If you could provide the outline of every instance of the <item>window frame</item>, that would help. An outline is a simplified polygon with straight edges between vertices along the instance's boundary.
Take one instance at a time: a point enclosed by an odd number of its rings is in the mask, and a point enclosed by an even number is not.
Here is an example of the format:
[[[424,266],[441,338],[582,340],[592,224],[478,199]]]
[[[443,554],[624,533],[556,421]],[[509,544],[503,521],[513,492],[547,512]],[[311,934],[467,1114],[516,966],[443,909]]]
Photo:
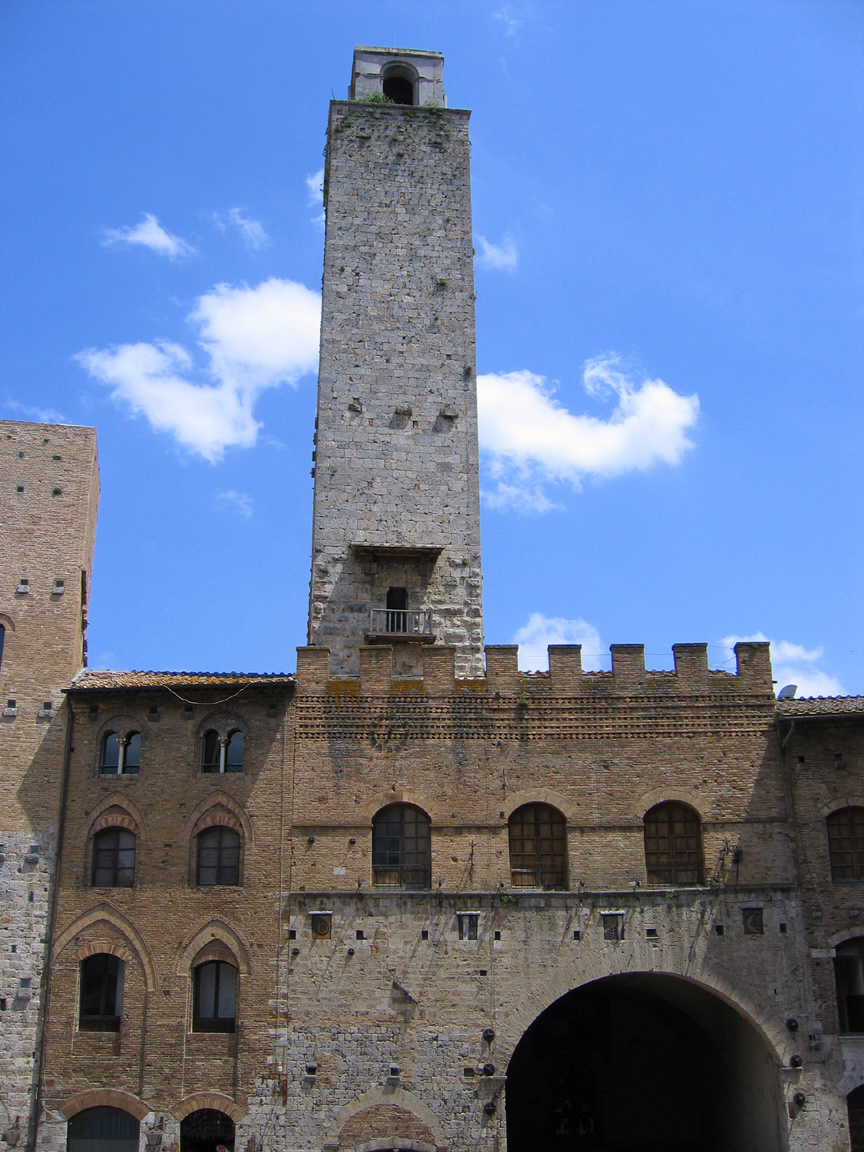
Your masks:
[[[195,886],[203,888],[220,887],[241,887],[241,870],[243,846],[243,836],[240,830],[231,826],[221,824],[211,824],[197,831],[195,835],[195,857],[194,866]],[[219,842],[216,846],[217,858],[215,866],[217,878],[212,883],[202,882],[201,877],[201,867],[202,837],[213,833],[217,834]],[[221,857],[223,848],[222,839],[226,833],[236,837],[236,862],[234,866],[236,874],[236,880],[224,880],[220,878],[223,870],[231,866],[223,864]],[[204,849],[208,850],[211,846],[203,845]]]
[[[828,814],[825,821],[829,861],[832,883],[864,880],[864,807],[857,805],[847,805]],[[845,836],[841,836],[840,831],[835,831],[844,818],[848,818],[849,826]],[[838,847],[837,843],[841,838],[850,841],[849,847],[843,848]],[[851,857],[851,863],[840,863],[838,857],[842,854]],[[852,870],[855,875],[837,875],[840,870]],[[855,831],[860,829],[860,835]]]
[[[192,1032],[231,1034],[236,1033],[237,1009],[240,970],[237,965],[222,959],[209,959],[201,962],[192,969],[193,985],[192,1014]],[[222,968],[233,970],[233,1015],[229,1017],[218,1016]],[[201,1005],[202,983],[204,970],[215,966],[213,993],[213,1015],[202,1016],[200,1012]]]
[[[210,724],[200,734],[199,772],[203,775],[217,775],[221,776],[244,773],[245,769],[247,734],[246,728],[233,720],[228,724]],[[240,762],[232,764],[230,758],[231,746],[239,736]]]
[[[508,819],[508,842],[511,888],[530,889],[542,891],[569,891],[569,871],[567,821],[565,815],[555,806],[541,802],[528,802],[513,810]],[[532,812],[533,818],[534,835],[517,832],[517,820],[525,828],[525,814]],[[547,836],[537,832],[540,814],[549,814],[551,834]],[[531,851],[524,849],[518,850],[513,846],[516,839],[523,844],[534,842],[538,847]],[[534,857],[534,864],[528,867],[528,857]],[[532,878],[530,882],[520,879],[530,874]],[[521,866],[515,863],[521,859]]]
[[[135,878],[137,859],[137,834],[122,825],[112,825],[101,828],[93,834],[91,848],[91,888],[131,888],[135,886]],[[101,871],[105,871],[110,868],[114,880],[111,884],[97,883],[97,874]],[[132,856],[131,865],[120,866],[120,852],[131,852]],[[100,853],[112,852],[114,858],[111,864],[100,864]],[[100,846],[100,840],[107,840],[112,834],[117,836],[117,844],[112,846]],[[128,883],[118,883],[117,878],[120,872],[130,873]],[[123,846],[120,839],[125,835],[132,838],[132,845]]]
[[[111,953],[92,953],[79,962],[79,986],[78,1023],[77,1027],[79,1032],[119,1032],[121,1027],[125,974],[125,961]],[[105,961],[114,961],[117,970],[113,973],[113,1004],[114,1012],[110,1014],[103,1011],[96,1013],[85,1013],[85,983],[87,979],[87,969],[95,968],[99,961],[103,961],[99,991],[100,1006],[104,1008],[109,992],[112,975],[107,969],[112,966]]]
[[[643,816],[643,845],[647,884],[651,887],[705,887],[704,848],[701,817],[697,810],[683,801],[667,800],[653,805]],[[667,817],[665,823],[667,831],[665,837],[661,833],[655,816],[662,812]],[[683,833],[676,831],[676,822],[682,815],[684,824]],[[696,840],[695,847],[691,847],[687,842],[692,838]],[[649,838],[657,842],[649,849]],[[664,839],[667,845],[665,851],[660,845]],[[679,855],[683,850],[683,858],[679,864]],[[664,854],[667,862],[662,862]],[[649,826],[649,820],[654,818]]]
[[[396,891],[426,891],[431,889],[431,821],[427,813],[417,805],[405,803],[395,803],[386,806],[375,813],[372,822],[372,880],[374,888]],[[413,813],[413,819],[409,822],[415,829],[425,828],[425,836],[409,835],[405,833],[407,813]],[[383,829],[389,814],[398,814],[398,832],[394,835],[392,821],[388,821],[389,832]],[[395,875],[395,879],[385,880],[385,874]],[[411,842],[415,845],[412,851],[406,847]],[[396,856],[396,861],[381,859]],[[407,862],[409,857],[415,857],[415,862]],[[421,846],[425,839],[425,852]]]
[[[123,776],[138,776],[140,771],[143,737],[142,730],[137,727],[129,727],[125,734],[121,735],[125,724],[121,723],[113,727],[104,729],[100,735],[99,748],[99,766],[98,770],[100,777]],[[106,764],[106,757],[108,742],[113,737],[117,742],[117,764]],[[131,742],[135,750],[137,762],[127,766],[127,752]],[[137,736],[137,745],[133,742]]]

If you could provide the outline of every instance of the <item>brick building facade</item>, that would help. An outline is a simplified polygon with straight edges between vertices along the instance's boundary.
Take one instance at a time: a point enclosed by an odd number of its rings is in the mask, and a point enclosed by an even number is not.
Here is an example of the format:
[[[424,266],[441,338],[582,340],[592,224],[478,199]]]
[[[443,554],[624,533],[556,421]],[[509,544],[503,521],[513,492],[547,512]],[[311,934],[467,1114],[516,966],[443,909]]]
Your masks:
[[[3,1105],[22,1121],[4,1140],[49,1152],[216,1152],[216,1148],[324,1152],[598,1149],[739,1152],[864,1149],[864,746],[864,698],[776,701],[766,644],[738,644],[736,675],[709,669],[705,644],[676,644],[674,671],[647,671],[640,645],[613,645],[611,673],[582,672],[579,646],[551,647],[549,673],[520,674],[515,646],[483,646],[467,113],[446,109],[439,55],[358,48],[349,100],[331,104],[325,190],[327,213],[309,633],[292,676],[79,671],[82,618],[68,591],[89,567],[95,517],[95,445],[89,430],[4,424],[3,498],[13,515],[20,475],[70,496],[66,517],[50,521],[60,497],[40,495],[39,518],[10,520],[0,614],[8,632],[0,679],[21,708],[0,732],[18,758],[3,759],[2,823],[20,858],[3,849]],[[24,942],[34,989],[48,949],[51,981],[22,1008],[8,998]],[[46,522],[63,544],[22,567]],[[17,846],[40,836],[36,882]],[[27,740],[5,736],[25,719]]]

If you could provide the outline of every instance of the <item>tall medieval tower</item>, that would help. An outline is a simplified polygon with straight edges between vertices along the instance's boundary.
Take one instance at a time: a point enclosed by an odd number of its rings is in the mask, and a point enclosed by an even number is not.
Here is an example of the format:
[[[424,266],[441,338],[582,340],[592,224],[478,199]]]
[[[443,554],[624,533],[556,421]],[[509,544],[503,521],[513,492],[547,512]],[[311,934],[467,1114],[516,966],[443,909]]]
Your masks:
[[[64,766],[71,739],[63,693],[85,661],[86,622],[99,493],[96,433],[92,428],[0,421],[0,766],[0,1105],[0,1129],[18,1132],[25,1145],[37,1074],[36,1055],[43,1000],[46,946],[49,936]]]
[[[331,102],[325,173],[326,232],[316,440],[309,644],[330,647],[333,676],[357,675],[361,644],[392,644],[395,675],[411,677],[420,671],[422,645],[436,643],[454,647],[457,676],[479,675],[483,668],[482,583],[480,548],[473,261],[467,111],[447,110],[442,81],[443,57],[435,53],[358,47],[354,55],[349,101]]]

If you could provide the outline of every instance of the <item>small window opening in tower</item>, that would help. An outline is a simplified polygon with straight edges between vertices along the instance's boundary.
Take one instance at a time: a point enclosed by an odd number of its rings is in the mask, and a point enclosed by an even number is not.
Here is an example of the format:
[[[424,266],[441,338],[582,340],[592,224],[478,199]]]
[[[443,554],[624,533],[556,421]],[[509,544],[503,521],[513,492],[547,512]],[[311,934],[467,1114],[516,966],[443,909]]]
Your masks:
[[[385,96],[394,103],[402,105],[414,105],[414,85],[411,79],[400,69],[394,69],[387,72],[383,80],[383,91]]]
[[[408,598],[407,589],[403,587],[392,587],[388,589],[386,602],[387,614],[387,633],[401,633],[407,631],[407,618]]]

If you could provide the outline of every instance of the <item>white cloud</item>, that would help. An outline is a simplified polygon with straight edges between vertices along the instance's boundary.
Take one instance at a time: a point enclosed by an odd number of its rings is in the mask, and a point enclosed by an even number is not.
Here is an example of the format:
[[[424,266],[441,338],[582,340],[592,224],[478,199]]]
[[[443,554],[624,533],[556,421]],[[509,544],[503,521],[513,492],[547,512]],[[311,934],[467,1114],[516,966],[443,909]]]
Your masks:
[[[814,666],[824,655],[824,648],[808,649],[801,645],[785,641],[771,641],[770,650],[773,672],[778,691],[788,684],[796,684],[798,697],[844,695],[845,691],[841,683],[834,677]],[[729,650],[729,663],[734,662],[734,645],[740,641],[753,641],[770,642],[762,632],[747,636],[730,635],[722,639],[719,646]]]
[[[239,514],[248,519],[252,517],[254,504],[252,497],[245,493],[239,492],[235,490],[220,490],[216,492],[217,499],[225,504],[234,508]]]
[[[502,22],[504,26],[504,34],[512,37],[516,35],[523,21],[515,17],[514,12],[514,6],[510,4],[505,4],[502,9],[492,14],[493,18]]]
[[[660,462],[676,465],[692,444],[686,434],[695,424],[699,410],[698,396],[680,396],[661,380],[646,379],[638,386],[622,371],[614,354],[587,361],[583,373],[584,388],[593,397],[617,396],[617,404],[607,421],[586,415],[574,415],[559,402],[544,378],[527,371],[478,375],[479,438],[485,464],[495,487],[483,495],[491,506],[511,505],[524,510],[544,511],[554,506],[544,493],[544,483],[566,481],[578,489],[584,476],[609,478],[635,470],[645,470]]]
[[[106,246],[123,245],[140,245],[173,259],[193,254],[195,249],[182,239],[167,232],[163,229],[154,215],[146,212],[138,225],[117,229],[105,229],[102,243]]]
[[[14,399],[7,399],[3,405],[8,409],[20,413],[40,423],[67,423],[66,417],[57,410],[50,408],[42,408],[26,405]]]
[[[325,213],[323,205],[323,191],[324,169],[323,167],[316,172],[306,177],[308,203],[319,210],[313,219],[314,224],[323,228],[325,223]]]
[[[270,237],[260,222],[243,214],[243,210],[239,208],[231,208],[228,214],[229,220],[238,229],[245,244],[256,251],[270,244]]]
[[[476,235],[475,241],[481,250],[476,258],[481,267],[494,270],[506,269],[513,270],[518,266],[518,254],[516,246],[511,236],[506,234],[503,245],[498,246],[489,242],[481,235]]]
[[[145,415],[154,429],[171,434],[181,446],[213,463],[221,459],[227,446],[254,446],[260,426],[252,412],[262,390],[284,383],[295,384],[301,376],[316,368],[320,319],[320,295],[295,282],[271,278],[255,287],[220,285],[199,298],[188,320],[199,329],[198,343],[210,360],[205,373],[213,383],[196,382],[193,361],[187,350],[176,343],[160,341],[86,350],[75,358],[97,379],[112,387],[112,399],[130,407],[135,415]]]
[[[550,618],[536,612],[531,614],[527,623],[516,632],[513,641],[519,645],[518,667],[523,671],[548,670],[548,656],[547,645],[552,644],[581,644],[583,649],[582,662],[584,669],[596,668],[605,657],[597,628],[582,619]]]

